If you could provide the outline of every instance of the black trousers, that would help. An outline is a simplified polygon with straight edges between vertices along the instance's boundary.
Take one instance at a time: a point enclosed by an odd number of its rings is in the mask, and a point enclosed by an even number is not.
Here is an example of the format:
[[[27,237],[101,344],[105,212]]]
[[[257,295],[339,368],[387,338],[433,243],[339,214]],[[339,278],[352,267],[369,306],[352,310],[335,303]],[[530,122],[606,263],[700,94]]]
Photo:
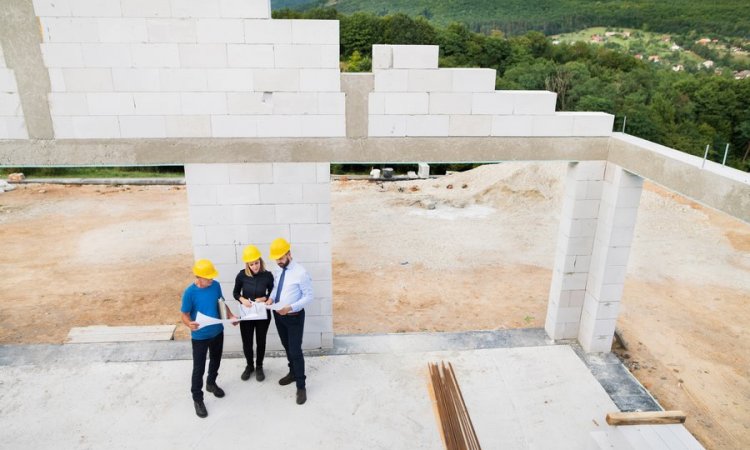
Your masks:
[[[239,322],[244,354],[247,366],[250,367],[263,367],[266,344],[266,337],[271,321],[270,317],[265,320],[247,320]],[[253,347],[253,333],[257,339],[257,357],[255,365],[253,363],[254,358]]]
[[[191,389],[192,397],[194,401],[203,401],[203,375],[205,371],[206,357],[208,353],[210,359],[206,384],[209,385],[215,384],[222,357],[224,335],[223,331],[213,338],[202,340],[192,340],[193,362],[192,382]]]
[[[304,328],[305,312],[306,311],[302,310],[296,314],[283,316],[275,312],[274,313],[276,327],[282,344],[286,352],[287,359],[290,372],[294,375],[297,389],[305,389],[305,380],[304,359],[302,349],[302,341]]]

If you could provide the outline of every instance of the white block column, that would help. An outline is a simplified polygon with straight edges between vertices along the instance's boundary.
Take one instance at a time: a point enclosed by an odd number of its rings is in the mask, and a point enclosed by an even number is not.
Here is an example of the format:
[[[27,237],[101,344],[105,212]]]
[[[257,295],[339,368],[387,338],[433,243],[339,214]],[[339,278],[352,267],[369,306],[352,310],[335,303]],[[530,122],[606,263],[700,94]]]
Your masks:
[[[255,163],[251,164],[189,164],[185,166],[186,181],[195,259],[207,258],[212,260],[220,274],[218,279],[226,300],[232,299],[235,275],[244,267],[241,257],[243,247],[254,243],[261,251],[267,269],[273,271],[276,263],[268,258],[269,245],[274,238],[282,237],[290,241],[293,258],[307,269],[313,279],[314,301],[307,307],[303,348],[308,349],[333,347],[330,199],[330,167],[328,163]],[[242,346],[238,327],[225,327],[225,349],[229,351],[241,351]],[[269,327],[268,350],[282,350],[275,326]]]
[[[2,47],[0,45],[0,139],[28,139],[28,134],[26,126],[25,119],[14,71],[7,68]]]
[[[586,352],[610,352],[617,318],[619,312],[629,254],[633,238],[638,208],[642,191],[643,179],[611,163],[607,163],[594,245],[578,335],[578,340]]]
[[[545,329],[548,335],[553,339],[573,339],[579,335],[580,321],[585,295],[596,231],[606,165],[605,161],[588,161],[569,164],[566,182],[566,189],[561,217],[555,261],[549,297]]]

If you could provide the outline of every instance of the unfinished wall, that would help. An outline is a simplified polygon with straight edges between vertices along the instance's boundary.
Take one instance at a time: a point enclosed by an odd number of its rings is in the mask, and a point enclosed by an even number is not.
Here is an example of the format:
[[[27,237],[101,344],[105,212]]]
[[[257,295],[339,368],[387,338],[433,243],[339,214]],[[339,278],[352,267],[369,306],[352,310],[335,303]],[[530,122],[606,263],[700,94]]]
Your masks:
[[[438,68],[438,46],[390,45],[373,45],[374,92],[369,95],[369,136],[611,136],[614,116],[604,113],[572,112],[555,113],[556,93],[544,91],[495,91],[496,70],[483,68]]]
[[[591,265],[591,258],[598,221],[606,162],[602,161],[591,161],[587,162],[570,163],[565,182],[565,192],[560,220],[554,266],[552,276],[545,326],[548,335],[554,339],[574,339],[578,336],[582,307],[585,299],[586,285]]]
[[[613,163],[607,162],[606,165],[596,231],[582,312],[578,340],[586,352],[610,352],[623,291],[629,254],[632,243],[642,189],[643,179],[625,170]]]
[[[566,179],[566,187],[545,325],[546,333],[553,339],[577,339],[587,352],[610,352],[621,300],[640,199],[643,179],[612,163],[595,161],[570,163]]]
[[[326,163],[261,163],[257,164],[187,164],[185,169],[189,208],[195,258],[209,258],[216,264],[225,298],[231,299],[235,276],[245,266],[241,259],[243,247],[252,243],[260,249],[268,270],[276,269],[276,263],[268,258],[268,249],[272,240],[280,236],[290,241],[294,259],[305,267],[312,277],[315,300],[306,309],[304,348],[333,347],[330,199],[330,166]],[[224,347],[230,350],[241,350],[238,328],[226,327],[227,340]],[[272,338],[267,341],[270,350],[281,350],[279,339]],[[268,333],[276,335],[276,328],[272,325]]]
[[[0,44],[0,139],[28,139],[28,135],[14,71],[7,67],[2,47]]]
[[[338,21],[296,20],[271,20],[269,0],[70,0],[34,0],[35,10],[40,19],[43,36],[42,51],[51,81],[49,101],[56,138],[260,137],[324,137],[345,135],[344,96],[340,89]]]
[[[329,162],[339,158],[320,158],[320,146],[338,146],[342,160],[362,161],[369,157],[367,149],[379,148],[377,159],[400,159],[412,143],[397,139],[357,139],[372,137],[417,137],[419,160],[430,160],[435,148],[451,161],[472,161],[462,150],[465,145],[485,156],[477,160],[502,160],[495,149],[502,137],[519,138],[510,145],[521,148],[525,159],[550,158],[541,147],[555,148],[555,159],[580,159],[581,138],[611,137],[613,116],[603,113],[555,112],[556,94],[543,91],[495,91],[495,70],[475,68],[438,68],[438,46],[375,45],[373,49],[373,73],[349,78],[349,118],[338,65],[339,26],[337,21],[271,20],[269,0],[33,0],[34,12],[39,18],[43,63],[28,57],[28,64],[50,78],[20,92],[37,100],[34,118],[47,113],[45,95],[49,105],[46,135],[41,124],[32,137],[49,139],[49,116],[57,139],[88,139],[71,143],[52,141],[42,149],[52,156],[59,145],[78,149],[98,139],[104,156],[96,161],[111,161],[135,150],[177,155],[172,163],[209,162],[213,164],[187,164],[186,171],[195,257],[208,257],[218,264],[225,295],[230,297],[234,276],[241,268],[240,249],[251,242],[266,252],[271,239],[280,236],[290,239],[295,257],[309,269],[315,282],[316,299],[309,311],[305,348],[332,347]],[[579,180],[580,170],[574,168],[569,216],[563,221],[546,328],[552,338],[578,338],[588,351],[601,351],[613,329],[619,295],[610,296],[613,282],[623,276],[628,254],[615,265],[608,263],[622,253],[618,235],[626,218],[617,199],[608,213],[601,198],[605,189],[604,162],[587,162],[599,176]],[[0,136],[28,140],[14,77],[1,61],[0,84]],[[485,141],[440,148],[432,137],[494,137]],[[21,34],[37,48],[36,24],[28,3]],[[338,141],[253,139],[283,137],[348,137],[356,139]],[[629,179],[627,173],[615,177],[615,192]],[[26,69],[23,80],[43,78]],[[606,140],[592,145],[604,156]],[[228,348],[239,349],[239,338],[228,340]],[[594,218],[586,214],[593,201],[597,204]],[[203,140],[174,139],[189,138],[252,138]],[[20,33],[5,33],[3,43]],[[232,156],[219,156],[230,148]],[[256,156],[247,157],[252,146]],[[12,26],[14,18],[3,16]]]

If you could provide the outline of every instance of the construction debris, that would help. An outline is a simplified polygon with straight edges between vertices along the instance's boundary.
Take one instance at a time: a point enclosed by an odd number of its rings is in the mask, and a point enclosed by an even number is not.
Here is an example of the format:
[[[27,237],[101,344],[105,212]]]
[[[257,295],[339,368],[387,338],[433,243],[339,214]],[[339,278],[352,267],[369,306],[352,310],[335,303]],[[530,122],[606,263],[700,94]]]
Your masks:
[[[446,364],[443,360],[440,364],[434,363],[428,363],[431,380],[431,384],[437,406],[443,441],[448,450],[477,450],[481,448],[452,367],[451,363]]]
[[[430,199],[423,199],[419,201],[419,205],[423,208],[429,210],[434,210],[436,207],[436,203],[434,200]]]
[[[9,191],[16,189],[16,186],[10,184],[5,181],[1,180],[0,181],[0,193],[6,192]]]

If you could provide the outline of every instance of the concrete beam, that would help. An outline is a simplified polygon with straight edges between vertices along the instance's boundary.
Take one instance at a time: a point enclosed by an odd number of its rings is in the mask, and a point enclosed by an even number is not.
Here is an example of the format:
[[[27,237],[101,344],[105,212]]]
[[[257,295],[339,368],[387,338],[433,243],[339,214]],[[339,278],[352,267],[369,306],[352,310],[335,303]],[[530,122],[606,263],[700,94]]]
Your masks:
[[[374,77],[372,73],[341,73],[341,89],[345,92],[346,98],[346,123],[347,137],[354,138],[366,137],[368,134],[368,100],[369,93],[374,90]]]
[[[31,0],[0,0],[0,39],[5,57],[7,66],[15,71],[19,94],[29,137],[33,139],[50,139],[54,137],[53,128],[47,99],[47,95],[50,91],[50,83],[49,74],[43,62],[40,46],[42,38],[40,25]]]
[[[705,205],[720,210],[750,224],[750,174],[716,164],[688,154],[628,135],[615,132],[611,138],[603,137],[537,137],[371,138],[257,138],[220,139],[214,138],[146,139],[28,140],[0,140],[0,167],[88,166],[99,165],[116,166],[181,165],[191,163],[303,162],[360,163],[411,163],[426,162],[441,163],[519,161],[611,161],[631,172]]]
[[[691,155],[639,138],[620,133],[613,133],[609,148],[608,160],[629,171],[707,206],[717,209],[750,224],[750,174],[709,161],[703,162],[702,158]]]
[[[97,139],[75,140],[0,140],[0,167],[85,166],[101,165],[114,166],[162,165],[181,165],[191,163],[301,162],[365,163],[470,162],[581,160],[606,160],[608,138],[567,138],[487,137],[475,138],[458,137],[454,138],[273,138],[221,139],[217,138],[163,139]]]

